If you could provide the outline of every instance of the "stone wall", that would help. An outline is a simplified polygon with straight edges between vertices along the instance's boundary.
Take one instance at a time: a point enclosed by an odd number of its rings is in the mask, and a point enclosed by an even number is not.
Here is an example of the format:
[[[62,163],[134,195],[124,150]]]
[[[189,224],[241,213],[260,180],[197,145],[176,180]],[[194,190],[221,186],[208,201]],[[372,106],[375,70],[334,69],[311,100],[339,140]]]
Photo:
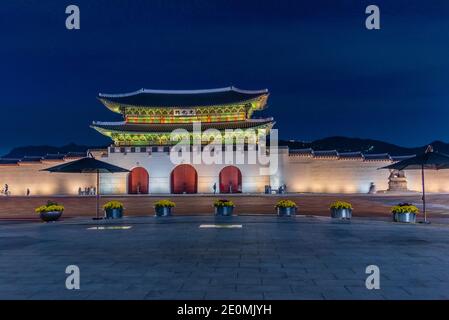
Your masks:
[[[389,161],[364,161],[360,159],[340,159],[326,158],[320,159],[304,156],[288,155],[283,157],[284,171],[283,180],[286,185],[289,192],[306,192],[329,193],[368,193],[371,182],[375,184],[377,190],[388,190],[388,184],[389,170],[377,170],[381,167],[392,163]]]
[[[260,176],[261,165],[253,164],[236,165],[242,173],[242,191],[249,193],[263,193],[265,185],[271,184],[274,189],[285,183],[289,192],[342,193],[367,193],[372,181],[376,186],[377,191],[388,190],[388,183],[389,171],[377,169],[392,163],[387,160],[368,161],[361,159],[353,159],[321,158],[309,156],[290,154],[286,148],[280,148],[278,158],[278,171],[271,176]],[[9,185],[9,189],[12,195],[26,195],[26,188],[30,189],[31,195],[77,195],[79,187],[95,186],[96,182],[95,174],[70,174],[50,173],[40,170],[62,163],[57,161],[43,162],[15,165],[0,165],[0,189],[3,189],[5,183]],[[168,152],[122,152],[110,153],[100,152],[93,154],[99,159],[131,170],[136,167],[143,167],[149,172],[149,192],[155,194],[170,193],[170,175],[176,165],[171,162]],[[219,187],[219,173],[226,165],[201,165],[193,165],[198,174],[198,193],[213,193],[212,187],[215,182]],[[118,174],[101,174],[100,181],[100,189],[102,194],[126,194],[128,190],[128,173]],[[428,170],[426,174],[426,191],[431,192],[449,192],[449,170],[434,171]],[[414,191],[421,191],[421,172],[416,170],[406,172],[408,189]]]
[[[58,173],[51,173],[40,170],[63,163],[64,162],[38,162],[28,164],[0,166],[0,189],[3,189],[5,184],[8,184],[12,196],[24,196],[28,187],[30,190],[30,195],[63,195],[78,194],[78,187],[82,188],[86,187],[95,186],[96,182],[95,174],[80,174]]]
[[[427,192],[449,193],[449,170],[437,170],[439,171],[431,170],[425,170],[425,186]],[[421,170],[408,170],[404,172],[407,179],[407,186],[409,190],[418,191],[422,190]]]

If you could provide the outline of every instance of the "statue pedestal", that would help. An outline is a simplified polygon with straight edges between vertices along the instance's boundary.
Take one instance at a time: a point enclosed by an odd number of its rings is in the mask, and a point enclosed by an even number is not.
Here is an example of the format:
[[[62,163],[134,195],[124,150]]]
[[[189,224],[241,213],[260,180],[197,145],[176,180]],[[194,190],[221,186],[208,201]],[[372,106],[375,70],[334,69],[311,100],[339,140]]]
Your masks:
[[[407,188],[407,181],[405,177],[393,177],[389,179],[388,187],[388,191],[408,191]]]

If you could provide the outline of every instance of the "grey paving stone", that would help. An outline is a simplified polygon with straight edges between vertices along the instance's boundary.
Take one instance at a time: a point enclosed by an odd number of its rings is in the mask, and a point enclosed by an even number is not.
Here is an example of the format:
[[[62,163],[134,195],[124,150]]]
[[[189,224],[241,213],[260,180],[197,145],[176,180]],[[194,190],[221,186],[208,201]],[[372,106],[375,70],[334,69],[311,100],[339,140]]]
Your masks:
[[[236,287],[236,291],[241,292],[255,291],[260,292],[292,292],[290,285],[286,284],[280,284],[276,285],[274,284],[266,285],[268,284],[246,285],[239,285],[239,283]]]
[[[173,293],[173,299],[176,300],[200,300],[205,299],[206,293],[206,291],[204,290],[202,291],[178,291]]]
[[[324,298],[325,297],[321,294],[316,292],[298,292],[294,293],[290,292],[264,292],[264,299],[269,300],[323,300]]]
[[[98,231],[86,230],[93,221],[80,219],[48,225],[29,223],[0,225],[0,237],[15,244],[0,250],[0,299],[267,299],[449,299],[449,235],[447,228],[435,226],[406,226],[389,223],[354,219],[350,224],[335,223],[329,219],[300,217],[288,221],[266,216],[232,216],[232,222],[245,224],[241,230],[204,230],[198,228],[199,224],[214,221],[212,217],[174,217],[169,223],[150,217],[126,219],[122,221],[101,221],[104,225],[126,223],[134,228],[125,231],[109,230]],[[77,264],[81,271],[81,291],[75,292],[65,290],[65,267],[70,264]],[[366,265],[378,264],[381,274],[381,290],[369,291],[364,286]]]
[[[245,292],[228,292],[218,291],[220,292],[214,291],[206,291],[205,299],[212,300],[260,300],[264,299],[264,296],[262,292],[255,292],[251,291]]]

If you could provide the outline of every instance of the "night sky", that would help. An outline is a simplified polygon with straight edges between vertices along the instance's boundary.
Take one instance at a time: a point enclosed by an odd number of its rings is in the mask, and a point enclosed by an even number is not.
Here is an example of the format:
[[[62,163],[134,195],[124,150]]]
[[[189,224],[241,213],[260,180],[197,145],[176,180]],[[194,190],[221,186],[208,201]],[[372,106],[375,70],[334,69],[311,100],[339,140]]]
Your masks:
[[[275,117],[281,138],[307,141],[334,135],[379,139],[405,146],[423,145],[433,140],[449,141],[449,0],[401,1],[298,0],[286,1],[203,0],[189,1],[153,0],[149,1],[81,0],[27,1],[16,0],[0,2],[0,25],[1,155],[16,146],[45,144],[62,145],[72,142],[91,145],[106,145],[110,141],[88,127],[93,120],[112,121],[121,118],[106,109],[96,98],[97,93],[124,93],[144,87],[156,89],[202,89],[233,85],[243,89],[270,89],[269,110],[262,114]],[[365,7],[370,4],[378,4],[381,11],[381,31],[370,31],[365,28]],[[81,12],[81,30],[66,30],[65,25],[65,7],[70,4],[79,5]]]

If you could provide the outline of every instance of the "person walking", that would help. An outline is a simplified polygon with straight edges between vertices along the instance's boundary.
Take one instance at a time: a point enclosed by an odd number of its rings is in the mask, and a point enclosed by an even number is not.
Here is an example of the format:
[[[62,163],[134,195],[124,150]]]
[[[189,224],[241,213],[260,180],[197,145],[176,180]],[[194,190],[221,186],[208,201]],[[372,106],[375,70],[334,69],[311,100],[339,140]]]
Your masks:
[[[216,181],[213,185],[213,193],[216,194],[216,190],[217,188]]]

